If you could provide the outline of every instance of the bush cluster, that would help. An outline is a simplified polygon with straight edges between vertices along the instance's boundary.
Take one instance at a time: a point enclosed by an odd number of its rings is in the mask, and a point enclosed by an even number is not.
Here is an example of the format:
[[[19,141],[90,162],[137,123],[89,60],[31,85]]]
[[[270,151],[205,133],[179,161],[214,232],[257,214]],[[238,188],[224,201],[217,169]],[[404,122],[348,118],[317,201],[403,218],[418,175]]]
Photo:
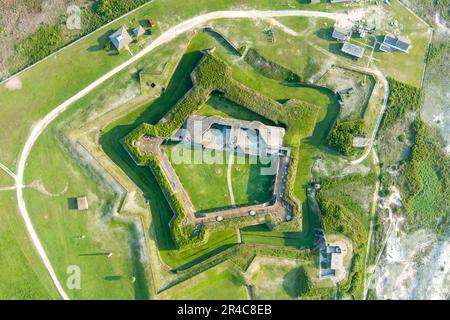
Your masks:
[[[19,42],[16,46],[16,51],[20,54],[27,59],[27,63],[31,64],[37,61],[42,59],[55,51],[64,45],[64,37],[60,25],[46,25],[40,27],[37,31],[31,34],[23,40]]]
[[[327,143],[341,153],[345,155],[351,155],[355,153],[357,149],[353,147],[353,138],[356,136],[362,136],[365,134],[365,130],[364,121],[360,120],[348,121],[338,121],[336,124],[327,140]]]
[[[391,78],[388,78],[390,90],[390,95],[388,101],[388,106],[384,114],[380,129],[381,130],[391,127],[399,121],[404,115],[408,110],[415,111],[419,110],[422,100],[422,94],[421,89],[408,85],[398,81]]]

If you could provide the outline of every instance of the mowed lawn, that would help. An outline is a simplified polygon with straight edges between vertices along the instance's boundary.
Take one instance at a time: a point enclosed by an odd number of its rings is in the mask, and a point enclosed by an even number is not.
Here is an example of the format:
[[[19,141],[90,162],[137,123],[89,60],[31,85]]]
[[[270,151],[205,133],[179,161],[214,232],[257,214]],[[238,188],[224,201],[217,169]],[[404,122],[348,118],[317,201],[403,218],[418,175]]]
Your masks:
[[[173,300],[180,300],[184,299],[189,300],[203,299],[222,300],[246,300],[248,297],[244,279],[235,269],[232,263],[228,262],[225,262],[210,269],[160,293],[156,298],[158,299]]]
[[[39,257],[35,252],[26,230],[23,220],[18,210],[15,198],[15,190],[10,191],[0,191],[0,214],[1,218],[0,229],[0,264],[1,268],[0,277],[0,299],[16,299],[20,300],[25,299],[58,299],[60,298],[46,270]]]
[[[210,211],[230,207],[232,204],[228,185],[227,172],[230,159],[228,153],[224,151],[192,149],[182,144],[166,145],[167,154],[172,165],[182,184],[189,196],[196,210],[201,211]],[[263,203],[271,199],[273,192],[275,175],[271,174],[265,174],[264,168],[271,166],[266,161],[254,156],[234,155],[231,167],[231,183],[236,205],[245,205]],[[194,161],[195,159],[202,160],[197,163]],[[214,164],[208,161],[214,160]]]
[[[51,127],[45,131],[33,149],[25,175],[26,185],[37,181],[41,186],[39,191],[31,187],[24,190],[24,196],[31,219],[58,277],[69,296],[74,299],[149,299],[149,291],[141,262],[133,228],[128,224],[113,217],[114,204],[119,200],[120,190],[112,180],[105,179],[101,169],[95,163],[71,149],[66,149],[58,139],[60,134]],[[81,289],[71,291],[66,284],[68,276],[67,270],[72,264],[81,268]],[[87,196],[89,209],[85,211],[77,211],[76,200],[77,196]],[[111,258],[106,256],[112,252]],[[132,282],[134,276],[136,281]]]
[[[298,270],[301,264],[299,261],[288,259],[281,259],[256,257],[245,274],[248,279],[248,283],[253,286],[253,298],[259,300],[271,300],[275,299],[282,300],[297,298],[298,287],[301,282],[298,278],[299,274]]]
[[[215,152],[214,150],[204,152],[200,149],[190,149],[181,144],[171,145],[166,147],[167,153],[170,161],[182,184],[189,196],[196,210],[201,211],[207,211],[227,207],[231,205],[230,200],[230,196],[227,185],[227,153],[220,151]],[[200,157],[211,155],[211,159],[217,160],[217,163],[208,164],[204,160],[200,159],[199,163],[194,163],[196,152]],[[182,161],[177,157],[182,157],[187,161]]]
[[[385,7],[389,14],[395,15],[395,19],[397,20],[400,27],[400,35],[409,39],[411,43],[408,53],[396,52],[390,53],[386,53],[379,50],[375,50],[374,57],[379,60],[376,64],[387,77],[391,77],[400,81],[417,87],[421,87],[422,78],[425,65],[425,61],[427,49],[430,39],[429,27],[410,12],[398,1],[391,1],[391,6]],[[386,33],[394,33],[396,29],[386,24]],[[379,37],[378,40],[382,41],[384,37]]]
[[[234,163],[231,169],[232,184],[236,205],[258,204],[267,202],[271,200],[273,193],[275,180],[275,176],[269,168],[270,164],[265,161],[271,161],[264,158],[253,156],[238,156],[234,158]],[[274,160],[275,163],[278,160]]]

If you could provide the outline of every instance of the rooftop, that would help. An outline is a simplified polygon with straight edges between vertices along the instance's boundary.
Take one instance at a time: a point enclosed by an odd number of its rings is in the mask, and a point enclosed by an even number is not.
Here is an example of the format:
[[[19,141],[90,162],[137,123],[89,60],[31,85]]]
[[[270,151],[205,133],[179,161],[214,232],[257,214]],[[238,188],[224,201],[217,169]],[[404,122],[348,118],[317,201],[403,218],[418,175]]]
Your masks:
[[[134,35],[134,36],[138,37],[142,36],[145,32],[145,30],[141,25],[137,25],[139,26],[137,27],[132,31]]]
[[[77,209],[80,210],[87,210],[88,208],[88,203],[86,195],[81,197],[77,197]]]
[[[383,51],[388,51],[386,47],[386,46],[406,53],[409,49],[410,45],[410,41],[406,38],[402,37],[398,37],[390,35],[386,35],[384,38],[382,45],[380,45],[380,49]]]
[[[359,46],[353,44],[349,42],[344,42],[341,51],[358,58],[361,58],[364,54],[365,49]]]
[[[281,127],[269,126],[257,121],[246,121],[216,116],[209,117],[195,116],[190,116],[181,130],[176,133],[174,137],[197,145],[201,145],[206,148],[219,150],[228,148],[237,150],[245,154],[258,155],[277,154],[282,148],[283,138],[285,133],[285,129]]]
[[[121,50],[127,46],[132,42],[132,38],[131,37],[124,26],[123,26],[119,28],[119,29],[109,36],[110,41],[111,41],[117,50]]]

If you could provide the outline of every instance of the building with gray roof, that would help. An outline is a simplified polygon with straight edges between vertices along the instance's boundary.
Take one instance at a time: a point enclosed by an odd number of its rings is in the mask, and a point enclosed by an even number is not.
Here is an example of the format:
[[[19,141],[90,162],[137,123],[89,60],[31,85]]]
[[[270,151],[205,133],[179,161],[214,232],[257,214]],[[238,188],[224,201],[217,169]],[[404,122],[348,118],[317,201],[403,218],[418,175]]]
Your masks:
[[[185,123],[183,127],[174,135],[173,139],[180,140],[194,146],[201,146],[208,149],[223,150],[232,150],[242,154],[265,156],[283,154],[287,153],[287,148],[283,147],[283,138],[285,133],[285,129],[281,127],[269,126],[257,121],[246,121],[216,116],[207,117],[197,116],[190,116]]]
[[[391,52],[395,50],[401,51],[402,52],[407,53],[411,45],[409,40],[403,37],[398,37],[389,35],[385,35],[383,41],[380,45],[380,50],[386,52]]]
[[[136,28],[132,30],[132,32],[135,37],[139,37],[143,35],[145,33],[145,29],[140,25],[139,24],[137,28],[136,26]]]
[[[350,55],[354,57],[359,58],[363,57],[365,49],[359,46],[353,44],[349,42],[344,42],[341,51]]]
[[[109,37],[110,40],[116,49],[119,51],[126,47],[132,42],[132,38],[131,37],[124,26],[122,26],[115,32],[111,35]]]

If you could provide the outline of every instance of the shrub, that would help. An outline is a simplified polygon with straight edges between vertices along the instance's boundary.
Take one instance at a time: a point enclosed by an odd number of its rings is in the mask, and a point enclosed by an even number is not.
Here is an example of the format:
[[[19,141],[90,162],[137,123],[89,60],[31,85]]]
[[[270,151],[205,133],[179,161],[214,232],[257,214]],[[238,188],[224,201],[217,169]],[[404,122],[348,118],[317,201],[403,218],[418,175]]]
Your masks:
[[[99,0],[94,4],[93,8],[95,12],[104,22],[108,22],[120,16],[149,1],[150,0]]]
[[[350,155],[354,154],[357,149],[353,147],[353,138],[358,135],[360,136],[365,134],[364,123],[362,120],[354,120],[356,121],[337,122],[330,135],[327,141],[329,145],[333,147],[338,151],[345,155]]]
[[[388,78],[390,90],[390,95],[388,101],[388,106],[384,114],[380,129],[381,130],[391,127],[400,119],[403,117],[407,110],[416,111],[420,108],[422,100],[422,94],[421,89],[411,86],[395,80],[391,78]]]
[[[26,58],[28,63],[30,64],[42,59],[55,51],[64,45],[64,37],[62,33],[60,25],[47,25],[41,27],[35,32],[30,35],[26,38],[21,41],[16,45],[16,49],[22,56]]]

